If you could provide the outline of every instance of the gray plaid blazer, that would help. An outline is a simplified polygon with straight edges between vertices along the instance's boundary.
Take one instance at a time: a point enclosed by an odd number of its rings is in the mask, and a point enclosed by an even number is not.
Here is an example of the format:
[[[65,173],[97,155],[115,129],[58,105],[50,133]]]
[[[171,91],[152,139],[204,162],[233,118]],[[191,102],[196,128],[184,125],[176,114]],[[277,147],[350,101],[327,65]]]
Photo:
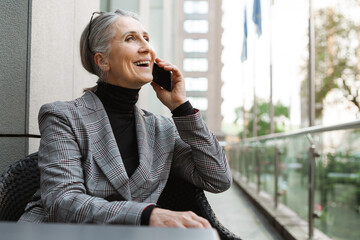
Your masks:
[[[188,116],[169,118],[152,114],[136,107],[135,112],[137,138],[139,150],[139,165],[131,177],[127,176],[117,144],[107,115],[101,102],[95,94],[89,91],[81,97],[73,101],[47,104],[40,109],[39,122],[41,137],[39,152],[39,164],[41,179],[41,188],[35,195],[35,200],[28,204],[19,222],[55,222],[110,223],[139,225],[142,213],[145,208],[156,203],[167,182],[170,170],[184,179],[205,190],[213,192],[220,192],[229,188],[232,181],[230,170],[223,150],[214,136],[201,119],[200,113]],[[107,197],[115,194],[121,196],[122,201],[106,201]]]

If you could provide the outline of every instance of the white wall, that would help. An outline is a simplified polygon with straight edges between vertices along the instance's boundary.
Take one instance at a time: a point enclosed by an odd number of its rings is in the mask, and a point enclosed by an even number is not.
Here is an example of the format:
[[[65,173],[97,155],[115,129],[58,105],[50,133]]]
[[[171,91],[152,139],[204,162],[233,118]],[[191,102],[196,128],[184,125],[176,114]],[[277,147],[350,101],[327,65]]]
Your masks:
[[[29,106],[29,134],[39,134],[37,118],[39,110],[43,104],[59,100],[71,100],[81,95],[84,88],[95,85],[97,80],[96,76],[90,74],[82,67],[80,59],[79,46],[80,37],[83,30],[90,20],[92,12],[99,11],[100,5],[100,0],[32,0],[32,22],[31,45],[30,91]],[[29,152],[37,151],[39,139],[31,139],[29,143]]]

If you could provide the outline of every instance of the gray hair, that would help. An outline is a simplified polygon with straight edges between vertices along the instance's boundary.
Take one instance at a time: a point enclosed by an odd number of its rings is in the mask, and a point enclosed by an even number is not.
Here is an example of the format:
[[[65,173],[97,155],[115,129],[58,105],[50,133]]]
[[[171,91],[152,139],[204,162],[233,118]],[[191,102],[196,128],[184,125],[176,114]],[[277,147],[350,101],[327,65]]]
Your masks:
[[[81,61],[84,68],[89,72],[96,75],[102,80],[104,73],[100,67],[95,63],[94,58],[94,54],[99,52],[104,54],[106,59],[110,53],[110,40],[114,37],[116,32],[113,24],[118,18],[123,16],[127,17],[131,17],[139,21],[137,14],[129,11],[119,10],[119,9],[114,12],[107,12],[101,13],[91,21],[87,25],[82,33],[80,40],[80,51]]]

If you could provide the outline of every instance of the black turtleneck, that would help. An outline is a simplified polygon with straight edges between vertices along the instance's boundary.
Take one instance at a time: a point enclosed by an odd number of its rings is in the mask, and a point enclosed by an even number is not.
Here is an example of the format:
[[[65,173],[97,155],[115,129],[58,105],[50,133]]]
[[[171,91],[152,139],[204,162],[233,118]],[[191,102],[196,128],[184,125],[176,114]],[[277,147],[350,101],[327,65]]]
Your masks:
[[[137,143],[136,134],[135,122],[134,107],[138,99],[138,94],[140,89],[128,89],[113,85],[108,84],[100,81],[98,84],[98,88],[95,93],[99,98],[103,104],[108,116],[122,159],[129,179],[135,171],[139,163],[138,147]]]
[[[120,152],[128,177],[130,178],[135,171],[139,164],[139,158],[136,131],[136,125],[135,120],[134,107],[138,99],[140,89],[129,89],[109,84],[102,81],[98,81],[98,87],[95,93],[99,98],[104,106],[105,110],[107,114]],[[176,117],[194,114],[194,110],[189,101],[187,101],[172,112],[173,116]],[[142,212],[141,223],[143,225],[148,225],[151,213],[155,206],[150,206]]]

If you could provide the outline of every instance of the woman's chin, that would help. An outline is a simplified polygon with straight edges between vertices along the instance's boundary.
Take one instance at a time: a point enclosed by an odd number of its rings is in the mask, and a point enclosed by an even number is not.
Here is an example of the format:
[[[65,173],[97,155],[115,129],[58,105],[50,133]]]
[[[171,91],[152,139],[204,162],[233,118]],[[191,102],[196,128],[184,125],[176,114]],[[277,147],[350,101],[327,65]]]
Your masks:
[[[152,76],[148,76],[141,79],[144,84],[148,84],[149,83],[153,80],[153,76],[151,75]]]

